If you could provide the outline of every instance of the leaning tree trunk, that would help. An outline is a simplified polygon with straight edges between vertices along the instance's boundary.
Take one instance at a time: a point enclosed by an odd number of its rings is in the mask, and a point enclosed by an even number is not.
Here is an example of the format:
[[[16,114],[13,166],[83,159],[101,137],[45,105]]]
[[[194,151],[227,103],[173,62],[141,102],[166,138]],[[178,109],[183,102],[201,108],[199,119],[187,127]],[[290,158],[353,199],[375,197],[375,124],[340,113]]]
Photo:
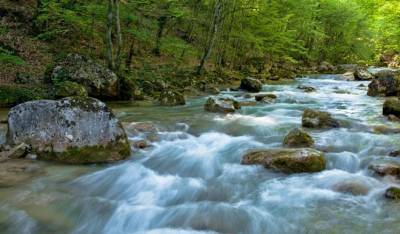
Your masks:
[[[107,20],[107,31],[106,35],[107,51],[107,60],[108,66],[110,70],[114,70],[114,65],[113,46],[113,42],[112,38],[113,30],[113,22],[114,16],[113,12],[114,4],[114,0],[110,0],[108,1]]]
[[[222,0],[217,0],[215,7],[213,20],[210,29],[207,39],[206,45],[204,49],[203,54],[201,58],[200,63],[196,71],[196,74],[200,75],[202,72],[205,64],[210,55],[214,45],[218,31],[220,22],[221,21],[222,7]]]

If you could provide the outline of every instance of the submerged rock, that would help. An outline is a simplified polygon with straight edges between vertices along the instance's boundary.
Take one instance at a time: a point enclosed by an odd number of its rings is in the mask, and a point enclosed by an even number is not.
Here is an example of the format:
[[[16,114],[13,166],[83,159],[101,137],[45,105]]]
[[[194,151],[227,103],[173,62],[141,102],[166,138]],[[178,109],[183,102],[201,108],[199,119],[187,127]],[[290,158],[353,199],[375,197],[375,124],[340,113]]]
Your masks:
[[[384,75],[378,75],[380,76],[375,75],[375,77],[369,85],[368,88],[368,96],[398,96],[400,93],[400,75],[395,75],[391,73],[390,74]]]
[[[302,85],[300,85],[296,88],[302,90],[303,90],[303,91],[308,93],[309,92],[315,92],[316,90],[314,87]]]
[[[247,90],[245,91],[252,92],[260,92],[262,88],[262,83],[258,80],[254,78],[248,77],[241,80],[240,89]]]
[[[115,73],[90,59],[78,54],[68,54],[66,57],[56,61],[50,72],[50,81],[55,84],[64,81],[72,81],[84,86],[89,95],[89,96],[108,100],[117,98],[118,94],[118,79]]]
[[[124,130],[121,124],[111,111],[105,104],[93,98],[86,98],[74,97],[54,101],[46,100],[34,101],[21,104],[11,109],[9,113],[8,122],[7,143],[11,145],[17,145],[23,143],[31,145],[33,152],[37,154],[38,159],[56,161],[67,163],[94,163],[115,161],[124,159],[130,155],[130,148],[128,140]]]
[[[204,106],[204,108],[206,111],[218,113],[232,113],[236,111],[238,109],[240,109],[240,104],[236,101],[232,99],[227,99],[215,98],[211,97],[209,98],[208,98]]]
[[[369,191],[369,187],[359,181],[351,180],[347,180],[349,181],[343,181],[333,186],[333,190],[341,193],[350,194],[356,196],[360,196],[367,195]]]
[[[310,147],[314,145],[314,141],[312,137],[306,132],[303,130],[299,128],[294,128],[296,129],[291,130],[285,137],[283,141],[283,145],[289,147],[299,148],[306,147]]]
[[[160,105],[165,106],[172,106],[185,105],[186,103],[185,98],[183,94],[177,91],[171,90],[164,90],[166,91],[162,91],[159,98]]]
[[[389,199],[396,200],[400,200],[400,187],[392,187],[388,188],[385,192],[385,197]]]
[[[349,81],[354,81],[355,79],[354,72],[349,71],[349,72],[344,73],[342,76],[344,80]]]
[[[254,96],[255,100],[258,101],[262,101],[267,98],[270,99],[275,99],[278,97],[274,94],[258,94]]]
[[[14,160],[9,160],[0,163],[0,188],[8,187],[12,187],[29,181],[40,175],[44,175],[45,173],[40,163],[34,161],[23,159],[12,159]]]
[[[399,177],[400,175],[400,164],[399,164],[395,162],[377,162],[369,165],[368,169],[372,171],[375,174],[381,176],[392,176]]]
[[[250,165],[257,164],[262,165],[267,168],[288,173],[318,172],[324,170],[326,162],[323,153],[319,151],[313,149],[305,148],[299,149],[268,149],[264,150],[252,151],[248,152],[242,159],[241,163],[245,165]]]
[[[302,126],[308,128],[336,128],[340,127],[340,123],[332,117],[330,113],[321,111],[318,111],[310,109],[305,109],[302,116]]]
[[[397,98],[390,98],[384,102],[383,109],[383,115],[387,116],[392,115],[397,116],[395,117],[400,117],[400,100]]]

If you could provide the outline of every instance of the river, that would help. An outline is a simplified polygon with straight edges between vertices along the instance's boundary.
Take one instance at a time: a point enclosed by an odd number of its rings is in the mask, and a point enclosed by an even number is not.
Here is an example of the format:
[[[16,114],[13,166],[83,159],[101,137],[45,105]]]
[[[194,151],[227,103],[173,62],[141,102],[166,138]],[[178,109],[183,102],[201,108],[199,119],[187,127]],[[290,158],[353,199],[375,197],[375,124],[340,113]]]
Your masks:
[[[235,114],[221,115],[202,111],[206,97],[190,99],[184,107],[139,107],[112,105],[122,122],[149,121],[155,123],[160,130],[160,140],[149,148],[135,152],[129,160],[112,165],[68,166],[43,162],[46,174],[22,185],[10,188],[0,188],[0,233],[19,233],[195,233],[397,233],[400,229],[400,204],[385,199],[383,195],[385,189],[397,181],[375,177],[367,170],[369,163],[376,160],[400,160],[386,156],[392,151],[400,148],[400,134],[380,134],[373,131],[373,126],[381,124],[392,127],[400,127],[398,123],[389,122],[381,115],[383,99],[366,96],[368,82],[347,82],[334,75],[321,75],[298,79],[291,84],[265,85],[262,91],[278,95],[276,103],[244,107]],[[293,128],[301,126],[301,116],[305,107],[328,111],[341,120],[348,122],[346,127],[328,130],[306,130],[315,138],[317,148],[326,152],[327,168],[324,172],[287,175],[271,171],[259,166],[240,165],[241,158],[248,149],[281,147],[283,137]],[[334,189],[339,183],[361,183],[368,188],[368,194],[359,196],[339,192]],[[306,93],[296,88],[300,84],[316,87],[316,92]],[[239,96],[240,92],[223,92],[219,95],[247,100]],[[4,136],[6,128],[0,127],[0,135]]]

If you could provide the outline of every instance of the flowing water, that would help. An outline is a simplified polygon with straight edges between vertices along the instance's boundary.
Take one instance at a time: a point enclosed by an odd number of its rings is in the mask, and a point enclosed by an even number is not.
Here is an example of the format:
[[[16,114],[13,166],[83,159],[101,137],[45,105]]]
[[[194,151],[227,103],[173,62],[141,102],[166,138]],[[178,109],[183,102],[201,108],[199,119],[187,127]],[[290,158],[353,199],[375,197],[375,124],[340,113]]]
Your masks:
[[[326,75],[299,79],[288,85],[265,85],[262,91],[278,95],[276,103],[244,107],[236,114],[222,115],[204,112],[202,106],[207,97],[191,99],[185,107],[145,107],[113,106],[123,122],[150,121],[156,124],[161,132],[160,140],[150,148],[135,152],[129,160],[112,165],[70,166],[45,163],[46,174],[26,184],[11,188],[0,188],[0,233],[216,233],[398,233],[400,229],[400,204],[385,199],[383,195],[385,189],[397,182],[392,179],[383,179],[372,176],[366,168],[372,160],[397,160],[386,156],[390,151],[398,149],[400,136],[395,134],[389,135],[374,133],[373,125],[399,126],[386,120],[381,114],[383,99],[368,97],[366,87],[358,87],[369,82],[346,82],[333,75]],[[307,130],[315,139],[317,148],[326,152],[327,168],[324,172],[288,175],[271,171],[259,166],[240,165],[241,158],[248,149],[281,147],[282,138],[293,128],[301,126],[302,111],[306,108],[312,108],[331,112],[335,117],[348,123],[345,127],[331,130]],[[358,183],[368,188],[368,194],[359,196],[338,192],[334,189],[341,183]],[[295,88],[300,84],[316,87],[318,92],[306,93]],[[245,101],[240,92],[222,92],[223,96],[232,96]],[[4,135],[4,127],[0,132]]]

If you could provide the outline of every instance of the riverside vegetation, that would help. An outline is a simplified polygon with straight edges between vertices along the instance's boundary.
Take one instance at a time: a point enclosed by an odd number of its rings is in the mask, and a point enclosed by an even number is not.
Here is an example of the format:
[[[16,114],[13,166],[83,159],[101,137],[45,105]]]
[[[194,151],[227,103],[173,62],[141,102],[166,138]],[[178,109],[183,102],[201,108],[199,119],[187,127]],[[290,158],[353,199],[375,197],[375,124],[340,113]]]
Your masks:
[[[330,231],[339,232],[376,233],[399,230],[400,184],[400,28],[400,2],[388,0],[310,0],[298,1],[186,0],[95,1],[5,0],[0,3],[1,26],[0,31],[0,108],[0,153],[0,226],[5,233],[125,233],[149,231],[159,233],[301,233]]]

